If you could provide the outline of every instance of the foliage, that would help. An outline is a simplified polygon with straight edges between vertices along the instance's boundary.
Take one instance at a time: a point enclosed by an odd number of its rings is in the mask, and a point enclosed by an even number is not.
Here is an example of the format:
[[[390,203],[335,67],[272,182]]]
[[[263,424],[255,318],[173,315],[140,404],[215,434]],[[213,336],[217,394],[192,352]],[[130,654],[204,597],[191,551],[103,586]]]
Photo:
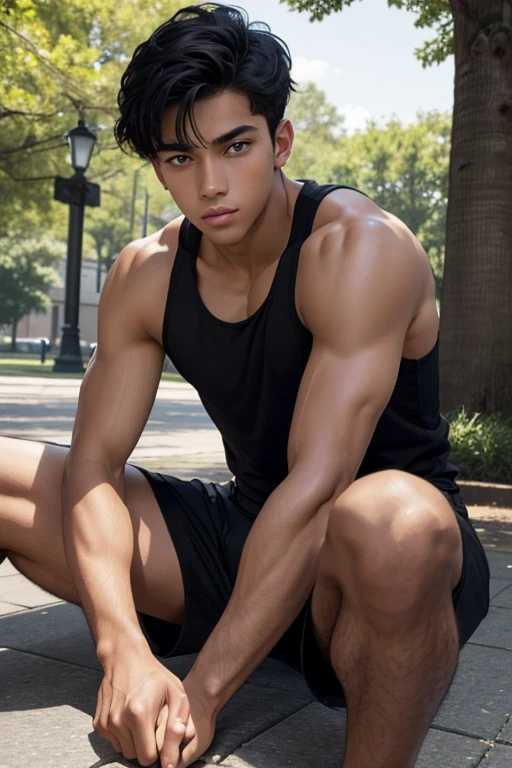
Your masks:
[[[292,93],[286,113],[287,117],[292,120],[296,131],[308,131],[316,135],[316,137],[324,141],[331,141],[345,133],[344,125],[345,119],[337,110],[336,106],[328,102],[325,92],[320,89],[312,82],[308,82],[301,85],[300,89]]]
[[[454,50],[454,25],[449,0],[388,0],[388,5],[392,7],[403,8],[418,15],[414,25],[418,28],[434,28],[436,32],[435,38],[425,43],[423,47],[415,51],[417,57],[422,63],[424,67],[437,63],[443,62]],[[319,21],[333,12],[338,12],[352,5],[355,0],[280,0],[280,2],[288,4],[291,8],[300,12],[309,12],[311,21]]]
[[[113,261],[120,251],[131,239],[132,182],[133,173],[137,173],[140,162],[123,157],[123,161],[119,168],[112,170],[111,174],[101,182],[101,206],[97,208],[87,208],[85,215],[85,236],[84,258],[95,258],[100,261],[109,269]],[[102,158],[98,158],[100,169],[102,164]]]
[[[296,132],[292,154],[284,170],[289,177],[297,179],[313,179],[319,183],[332,183],[336,181],[338,161],[341,162],[341,157],[338,145],[332,142],[327,142],[308,132]]]
[[[460,411],[447,414],[446,418],[450,424],[450,440],[452,447],[451,459],[460,468],[463,479],[486,482],[512,483],[512,464],[509,459],[512,454],[512,417],[506,417],[499,413],[484,415],[476,413],[470,417],[464,407]]]
[[[338,138],[345,135],[344,117],[338,113],[336,107],[328,102],[326,94],[313,83],[309,82],[302,84],[298,92],[292,94],[285,116],[293,121],[295,136],[292,154],[285,170],[289,176],[298,179],[312,178],[321,183],[333,183],[339,175],[339,165],[342,161]]]
[[[406,127],[394,118],[381,128],[373,121],[369,122],[367,129],[344,141],[345,152],[350,170],[347,183],[360,187],[383,209],[392,213],[402,220],[418,238],[430,258],[438,286],[439,296],[443,270],[448,192],[451,120],[450,115],[437,112],[418,113],[417,123]]]
[[[340,136],[345,135],[344,117],[338,113],[336,107],[328,102],[326,94],[313,83],[309,82],[301,85],[300,90],[292,94],[285,116],[292,120],[295,131],[293,152],[286,169],[287,174],[297,179],[313,178],[322,183],[329,183],[335,180],[337,166],[340,161],[337,140]]]
[[[48,294],[49,289],[60,281],[53,265],[61,255],[53,245],[44,241],[16,240],[1,238],[0,243],[0,324],[14,324],[26,314],[33,312],[40,313],[48,309],[51,303]]]
[[[120,77],[135,46],[160,23],[186,4],[188,0],[170,0],[164,4],[150,0],[133,0],[120,4],[112,0],[22,0],[6,0],[0,10],[0,142],[0,236],[16,232],[19,220],[33,210],[37,225],[46,222],[56,209],[51,205],[53,177],[58,174],[69,175],[69,167],[66,163],[65,134],[81,115],[99,133],[95,155],[102,154],[108,167],[123,165],[119,153],[110,152],[113,146],[112,127],[117,113],[116,98]]]
[[[429,255],[440,293],[444,259],[450,147],[451,120],[448,114],[432,112],[419,114],[415,124],[408,126],[393,118],[381,127],[374,121],[368,121],[365,129],[357,131],[353,136],[343,135],[337,138],[310,128],[297,131],[292,155],[286,168],[288,174],[295,178],[313,178],[320,183],[333,183],[354,186],[369,195],[381,208],[392,213],[404,221],[417,237]],[[316,88],[311,85],[307,92],[313,93]],[[290,109],[289,116],[293,118],[294,112]]]

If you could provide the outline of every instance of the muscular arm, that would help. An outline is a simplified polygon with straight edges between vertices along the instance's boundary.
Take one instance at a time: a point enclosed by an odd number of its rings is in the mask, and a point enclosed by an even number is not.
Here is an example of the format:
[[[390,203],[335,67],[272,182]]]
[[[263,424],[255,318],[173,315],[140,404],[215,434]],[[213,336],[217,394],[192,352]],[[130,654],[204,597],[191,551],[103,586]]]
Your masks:
[[[123,251],[110,272],[101,297],[98,320],[98,346],[82,383],[71,446],[66,463],[63,484],[63,529],[65,550],[69,568],[95,641],[99,658],[107,659],[115,646],[148,647],[137,622],[130,582],[130,568],[133,550],[133,531],[128,511],[124,503],[124,465],[137,442],[146,422],[154,400],[163,364],[163,351],[144,329],[144,309],[148,267],[134,243]]]
[[[259,514],[244,547],[235,587],[229,604],[187,678],[189,686],[209,701],[216,714],[270,651],[303,607],[314,584],[318,556],[325,536],[328,516],[335,500],[354,480],[376,425],[394,389],[405,337],[417,307],[424,275],[410,234],[383,220],[367,217],[326,235],[305,258],[301,281],[308,289],[300,303],[303,319],[313,336],[313,347],[298,395],[289,440],[289,474],[269,498]]]

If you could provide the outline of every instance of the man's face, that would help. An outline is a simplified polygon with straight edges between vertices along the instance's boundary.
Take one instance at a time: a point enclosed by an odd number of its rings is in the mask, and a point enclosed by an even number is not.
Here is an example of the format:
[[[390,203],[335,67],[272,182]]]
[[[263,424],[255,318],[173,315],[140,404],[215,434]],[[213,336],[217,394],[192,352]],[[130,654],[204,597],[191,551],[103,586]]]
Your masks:
[[[233,245],[242,240],[264,209],[270,195],[276,167],[284,165],[291,149],[291,142],[288,138],[278,140],[273,148],[266,120],[263,116],[251,114],[249,100],[244,96],[229,90],[219,95],[197,101],[194,116],[199,134],[208,146],[203,148],[188,123],[187,134],[195,147],[180,146],[177,142],[175,123],[179,107],[171,107],[166,110],[162,124],[162,138],[166,150],[159,152],[158,161],[154,166],[159,179],[167,188],[182,213],[213,242],[222,245]],[[234,213],[208,216],[212,209],[228,209]],[[289,123],[277,131],[282,131],[293,140],[293,131]]]

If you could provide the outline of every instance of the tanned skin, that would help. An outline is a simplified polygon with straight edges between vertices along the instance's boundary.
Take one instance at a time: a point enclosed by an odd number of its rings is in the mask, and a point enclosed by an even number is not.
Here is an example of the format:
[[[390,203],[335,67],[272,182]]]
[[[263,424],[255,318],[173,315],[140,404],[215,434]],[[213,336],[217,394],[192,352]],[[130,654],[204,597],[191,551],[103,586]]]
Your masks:
[[[393,390],[402,356],[418,360],[434,348],[439,326],[432,274],[426,254],[405,224],[357,192],[338,189],[321,202],[310,238],[303,244],[297,278],[296,305],[300,319],[313,335],[313,348],[298,395],[288,445],[289,474],[265,503],[246,541],[234,591],[225,612],[183,683],[154,659],[137,623],[135,609],[178,623],[184,619],[183,584],[175,551],[149,486],[141,474],[125,465],[147,421],[156,393],[164,356],[161,333],[167,289],[176,252],[181,217],[154,235],[126,246],[109,273],[100,302],[97,350],[83,380],[70,450],[0,438],[0,543],[16,567],[44,588],[83,607],[104,671],[93,726],[125,756],[148,766],[159,758],[163,768],[190,765],[210,746],[220,709],[262,661],[299,612],[313,589],[312,615],[317,638],[343,684],[348,702],[348,729],[344,768],[410,768],[455,669],[459,646],[451,596],[462,570],[462,544],[452,509],[437,489],[417,477],[393,470],[353,481],[379,418]],[[197,264],[199,292],[210,312],[233,323],[251,316],[265,300],[289,234],[300,185],[282,172],[293,147],[293,127],[287,119],[278,126],[274,147],[264,117],[252,114],[245,96],[227,91],[196,105],[195,122],[208,145],[174,150],[176,109],[168,109],[161,129],[167,148],[153,166],[182,212],[204,232]],[[203,218],[209,208],[221,206],[238,210],[230,224],[216,228]],[[159,715],[164,729],[159,750],[155,733]],[[231,133],[231,141],[213,142]]]

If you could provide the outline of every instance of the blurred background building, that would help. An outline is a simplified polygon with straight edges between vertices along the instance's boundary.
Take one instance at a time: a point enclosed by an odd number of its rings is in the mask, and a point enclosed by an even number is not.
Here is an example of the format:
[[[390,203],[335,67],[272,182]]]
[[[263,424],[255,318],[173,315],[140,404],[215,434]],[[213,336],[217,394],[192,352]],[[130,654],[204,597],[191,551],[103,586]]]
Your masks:
[[[18,338],[46,338],[50,340],[53,346],[59,343],[64,319],[64,300],[66,260],[62,258],[56,266],[62,285],[50,289],[49,294],[53,304],[46,313],[26,315],[18,324]],[[106,271],[104,267],[99,272],[97,262],[83,260],[81,270],[81,296],[79,317],[80,337],[82,342],[92,343],[97,341],[97,313],[101,288],[102,288],[106,277]]]

